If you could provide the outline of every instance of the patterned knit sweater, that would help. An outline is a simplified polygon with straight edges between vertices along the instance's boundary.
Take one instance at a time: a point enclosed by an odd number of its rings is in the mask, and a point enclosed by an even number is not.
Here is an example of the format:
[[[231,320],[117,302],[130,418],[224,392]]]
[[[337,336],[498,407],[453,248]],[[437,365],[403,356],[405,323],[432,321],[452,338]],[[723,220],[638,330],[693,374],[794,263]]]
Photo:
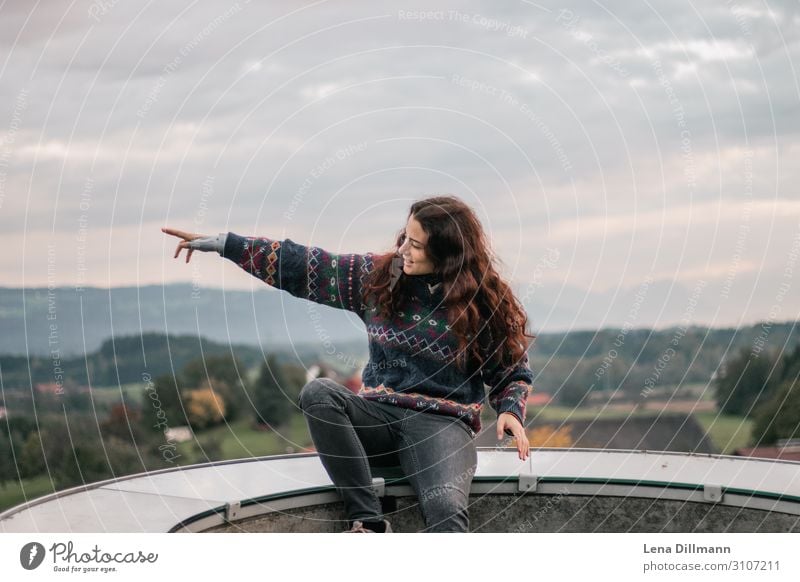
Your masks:
[[[506,367],[494,363],[490,355],[482,367],[456,365],[457,339],[450,330],[442,301],[443,293],[436,275],[411,276],[403,274],[411,291],[410,299],[389,319],[381,317],[374,305],[365,305],[362,288],[373,267],[373,254],[333,254],[317,247],[300,245],[288,239],[282,241],[259,237],[244,237],[227,232],[221,254],[264,282],[294,296],[355,313],[364,321],[368,336],[369,360],[363,371],[360,397],[420,411],[457,417],[464,421],[474,437],[481,429],[480,412],[486,397],[486,384],[489,388],[488,401],[497,414],[510,412],[524,423],[527,397],[532,387],[533,378],[526,355],[516,366]]]

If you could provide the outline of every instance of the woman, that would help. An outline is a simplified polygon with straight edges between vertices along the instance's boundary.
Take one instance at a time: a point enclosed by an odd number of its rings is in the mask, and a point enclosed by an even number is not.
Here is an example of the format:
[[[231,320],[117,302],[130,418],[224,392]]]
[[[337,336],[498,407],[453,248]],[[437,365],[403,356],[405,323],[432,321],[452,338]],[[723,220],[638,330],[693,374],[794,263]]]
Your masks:
[[[481,428],[480,413],[489,386],[488,402],[498,414],[497,439],[506,433],[514,437],[520,460],[527,459],[529,443],[523,425],[532,376],[527,359],[527,347],[533,336],[526,333],[527,319],[524,310],[495,270],[487,239],[473,210],[454,196],[428,198],[414,203],[394,251],[381,255],[333,254],[318,248],[265,238],[243,237],[230,232],[212,238],[165,228],[162,232],[182,238],[174,257],[187,248],[186,263],[194,250],[216,251],[256,277],[295,296],[356,313],[366,323],[370,358],[362,374],[363,385],[358,395],[329,379],[316,379],[305,386],[298,397],[322,463],[343,498],[351,532],[391,532],[372,484],[371,466],[399,465],[415,490],[428,531],[468,531],[468,496],[477,461],[474,438]]]

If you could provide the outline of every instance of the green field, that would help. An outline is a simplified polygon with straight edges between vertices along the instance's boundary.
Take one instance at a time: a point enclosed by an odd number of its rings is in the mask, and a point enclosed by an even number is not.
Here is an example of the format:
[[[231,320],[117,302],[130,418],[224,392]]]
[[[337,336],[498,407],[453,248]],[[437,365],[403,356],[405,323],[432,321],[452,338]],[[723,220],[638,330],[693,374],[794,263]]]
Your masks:
[[[304,418],[300,413],[292,416],[287,424],[274,431],[260,430],[254,427],[252,422],[243,420],[205,430],[197,436],[197,440],[178,444],[178,453],[182,455],[180,465],[208,462],[210,460],[225,460],[301,452],[312,444]]]
[[[722,415],[712,412],[694,413],[695,417],[710,437],[715,447],[723,454],[732,454],[734,450],[749,445],[753,422],[752,420],[736,416]]]
[[[96,387],[92,389],[92,397],[97,405],[101,405],[110,406],[121,402],[120,394],[123,393],[127,402],[142,402],[145,384],[141,383],[133,383],[112,387]]]

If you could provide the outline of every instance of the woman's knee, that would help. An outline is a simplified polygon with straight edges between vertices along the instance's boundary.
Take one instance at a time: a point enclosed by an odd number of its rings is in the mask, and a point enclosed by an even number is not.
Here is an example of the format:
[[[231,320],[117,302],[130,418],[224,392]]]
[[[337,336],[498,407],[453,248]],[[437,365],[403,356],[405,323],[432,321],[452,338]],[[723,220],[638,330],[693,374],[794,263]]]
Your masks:
[[[301,390],[298,399],[299,407],[304,410],[311,406],[317,404],[334,404],[334,400],[338,392],[337,385],[335,382],[327,378],[319,378],[309,381]]]

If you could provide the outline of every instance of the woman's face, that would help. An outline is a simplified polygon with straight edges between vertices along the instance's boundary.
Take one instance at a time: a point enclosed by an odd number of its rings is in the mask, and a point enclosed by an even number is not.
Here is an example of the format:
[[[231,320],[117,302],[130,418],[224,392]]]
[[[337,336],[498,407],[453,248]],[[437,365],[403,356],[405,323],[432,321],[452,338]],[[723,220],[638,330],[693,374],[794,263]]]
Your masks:
[[[408,275],[422,275],[434,272],[434,266],[432,261],[428,257],[426,251],[428,236],[418,221],[412,216],[409,217],[405,230],[405,239],[398,252],[403,257],[404,261],[403,272]]]

